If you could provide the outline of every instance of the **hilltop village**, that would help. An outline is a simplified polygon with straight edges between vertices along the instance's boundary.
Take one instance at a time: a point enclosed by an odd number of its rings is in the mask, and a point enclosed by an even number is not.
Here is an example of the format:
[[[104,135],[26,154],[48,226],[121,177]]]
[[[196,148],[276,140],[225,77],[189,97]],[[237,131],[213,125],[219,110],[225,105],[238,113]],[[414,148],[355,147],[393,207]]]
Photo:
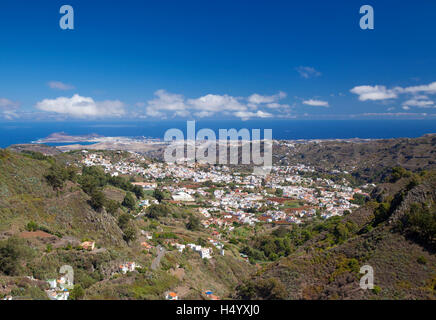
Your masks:
[[[98,215],[109,213],[116,222],[130,253],[107,263],[98,274],[103,286],[116,286],[117,281],[128,281],[132,274],[141,274],[145,277],[155,277],[165,270],[164,278],[176,279],[173,285],[167,284],[160,292],[153,293],[152,297],[172,300],[198,298],[216,300],[231,294],[240,277],[235,274],[223,286],[222,279],[206,270],[221,264],[222,272],[236,263],[243,275],[244,264],[254,270],[264,264],[289,254],[292,247],[287,239],[281,238],[275,243],[275,236],[271,236],[272,247],[265,242],[259,243],[256,237],[273,233],[279,228],[291,229],[314,220],[321,221],[346,215],[360,206],[374,185],[356,185],[347,179],[347,173],[336,171],[328,175],[320,174],[315,168],[301,164],[289,166],[275,164],[267,176],[253,175],[251,167],[201,164],[171,164],[131,151],[101,150],[84,149],[65,152],[59,155],[65,163],[67,172],[75,172],[75,178],[71,178],[70,191],[75,183],[91,197],[88,202]],[[108,235],[97,235],[89,232],[84,236],[80,228],[58,230],[30,220],[18,237],[46,246],[44,257],[68,251],[89,257],[107,254],[115,249],[108,242]],[[39,275],[34,273],[25,277],[31,283],[45,283],[43,287],[47,297],[53,300],[63,300],[100,296],[99,281],[92,285],[80,285],[87,290],[82,292],[62,274],[57,275],[52,272]],[[59,189],[67,190],[57,179],[70,179],[53,167],[45,177],[59,196]],[[194,280],[199,273],[205,278],[199,284]],[[12,299],[14,295],[6,295],[3,299]]]
[[[84,150],[81,163],[85,166],[102,166],[106,172],[114,176],[129,175],[142,182],[132,182],[146,191],[153,191],[158,188],[168,193],[170,202],[194,204],[199,200],[206,206],[197,208],[204,218],[202,224],[206,227],[213,225],[223,228],[231,228],[232,222],[252,225],[256,223],[266,223],[285,224],[294,223],[299,224],[303,221],[317,215],[326,218],[342,215],[347,212],[359,207],[354,197],[368,196],[367,190],[375,185],[365,185],[358,187],[351,186],[349,182],[344,179],[340,182],[335,182],[329,179],[306,177],[316,171],[312,168],[304,165],[288,166],[274,166],[269,176],[264,178],[248,173],[242,173],[225,165],[215,166],[172,164],[161,162],[147,163],[146,159],[138,153],[129,152],[129,158],[114,162],[98,152],[89,152]],[[141,201],[144,210],[152,201]]]

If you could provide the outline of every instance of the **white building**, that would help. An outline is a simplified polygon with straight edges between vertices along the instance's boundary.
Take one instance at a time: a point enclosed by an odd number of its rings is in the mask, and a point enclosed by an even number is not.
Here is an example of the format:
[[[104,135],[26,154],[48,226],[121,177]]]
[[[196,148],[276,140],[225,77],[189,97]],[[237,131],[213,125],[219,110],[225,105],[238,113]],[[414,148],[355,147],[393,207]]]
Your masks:
[[[196,200],[190,195],[185,192],[179,191],[172,195],[173,200],[175,201],[179,201],[192,202]]]

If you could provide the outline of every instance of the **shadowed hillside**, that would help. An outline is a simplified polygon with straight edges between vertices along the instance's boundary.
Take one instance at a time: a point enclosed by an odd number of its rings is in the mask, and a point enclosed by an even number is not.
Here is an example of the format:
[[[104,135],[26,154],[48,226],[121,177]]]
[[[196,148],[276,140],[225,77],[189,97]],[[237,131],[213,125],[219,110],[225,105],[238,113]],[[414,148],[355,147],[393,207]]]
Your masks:
[[[436,299],[436,258],[434,254],[436,247],[436,171],[420,175],[414,175],[403,171],[403,176],[393,183],[386,183],[376,189],[365,206],[327,226],[325,221],[317,226],[303,226],[307,234],[306,241],[287,257],[267,266],[249,281],[243,283],[239,286],[236,297],[243,299],[423,299]],[[375,277],[373,290],[363,290],[359,288],[360,268],[363,264],[373,266]],[[290,240],[294,240],[295,233],[289,233]]]

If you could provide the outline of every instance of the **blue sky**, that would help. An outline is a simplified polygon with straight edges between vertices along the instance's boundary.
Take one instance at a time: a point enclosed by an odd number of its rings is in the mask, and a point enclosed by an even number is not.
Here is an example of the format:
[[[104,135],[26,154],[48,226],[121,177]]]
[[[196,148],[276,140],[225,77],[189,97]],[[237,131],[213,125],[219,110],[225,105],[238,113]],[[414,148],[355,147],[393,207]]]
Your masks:
[[[30,120],[109,119],[249,119],[275,118],[286,119],[363,119],[367,118],[436,119],[436,2],[426,0],[408,1],[338,1],[269,1],[243,0],[111,1],[40,0],[36,1],[2,0],[0,4],[0,119],[6,121]],[[361,30],[359,8],[365,4],[373,5],[375,13],[375,30]],[[74,30],[60,30],[60,6],[68,4],[74,8]]]

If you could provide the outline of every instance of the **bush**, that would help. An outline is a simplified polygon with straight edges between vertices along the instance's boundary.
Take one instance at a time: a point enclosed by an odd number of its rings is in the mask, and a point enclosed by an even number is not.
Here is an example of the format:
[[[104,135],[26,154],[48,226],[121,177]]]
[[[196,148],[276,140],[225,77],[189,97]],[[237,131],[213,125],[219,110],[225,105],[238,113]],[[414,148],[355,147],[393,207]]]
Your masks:
[[[125,229],[128,225],[129,220],[130,222],[131,216],[128,214],[125,213],[121,215],[118,220],[118,225],[121,229]]]
[[[53,188],[53,189],[58,190],[63,188],[64,182],[70,178],[70,173],[65,167],[55,163],[55,164],[52,165],[45,177],[47,181]]]
[[[130,192],[128,192],[125,197],[122,203],[122,205],[131,210],[134,210],[136,207],[136,201],[133,196]]]
[[[399,223],[399,227],[400,231],[404,232],[409,236],[421,242],[426,245],[435,246],[436,226],[436,212],[430,209],[430,207],[424,204],[413,203],[408,213],[401,219]]]
[[[424,256],[420,256],[417,258],[417,262],[420,264],[425,265],[427,262],[426,258]]]
[[[15,276],[20,274],[22,267],[20,263],[20,259],[30,259],[32,256],[32,250],[23,240],[16,238],[12,237],[4,241],[0,242],[0,272],[6,275],[11,276]]]
[[[116,201],[111,199],[107,199],[104,206],[105,206],[107,212],[112,215],[115,215],[118,210],[120,206],[119,202]]]
[[[124,234],[123,238],[126,242],[130,242],[135,240],[136,238],[136,229],[131,226],[129,226],[123,230]]]
[[[159,203],[163,201],[162,200],[170,198],[168,193],[163,191],[159,189],[155,189],[153,196]]]
[[[137,186],[133,186],[131,191],[133,192],[138,199],[140,199],[144,197],[144,192],[142,188],[143,187]]]
[[[388,203],[380,203],[376,209],[374,213],[375,214],[374,225],[378,225],[380,223],[385,221],[389,218],[391,210],[390,209],[390,204]]]
[[[399,167],[393,167],[392,170],[390,178],[390,182],[394,183],[401,179],[402,178],[406,178],[411,176],[411,172],[406,170],[405,168]]]
[[[26,225],[25,229],[28,231],[37,231],[39,228],[38,224],[36,222],[32,221],[31,221]]]
[[[98,210],[102,209],[105,203],[105,196],[102,192],[98,190],[94,190],[93,192],[92,190],[91,196],[90,203],[92,207],[96,210]]]
[[[257,300],[261,299],[268,300],[284,300],[287,298],[287,294],[285,286],[281,283],[279,279],[273,278],[263,279],[256,281],[246,281],[240,285],[236,288],[237,292],[237,297],[243,300]]]
[[[199,218],[193,215],[191,215],[187,224],[186,223],[186,228],[189,230],[193,231],[197,231],[201,229],[201,226]]]
[[[379,286],[375,285],[374,286],[372,290],[373,293],[375,294],[379,294],[381,292],[381,288]]]
[[[147,216],[150,218],[155,219],[159,219],[160,217],[164,217],[168,215],[171,211],[170,207],[164,204],[157,204],[159,205],[154,204],[147,208]]]
[[[69,299],[72,300],[80,300],[85,295],[85,291],[84,290],[80,284],[78,284],[74,286],[74,287],[70,292]]]

